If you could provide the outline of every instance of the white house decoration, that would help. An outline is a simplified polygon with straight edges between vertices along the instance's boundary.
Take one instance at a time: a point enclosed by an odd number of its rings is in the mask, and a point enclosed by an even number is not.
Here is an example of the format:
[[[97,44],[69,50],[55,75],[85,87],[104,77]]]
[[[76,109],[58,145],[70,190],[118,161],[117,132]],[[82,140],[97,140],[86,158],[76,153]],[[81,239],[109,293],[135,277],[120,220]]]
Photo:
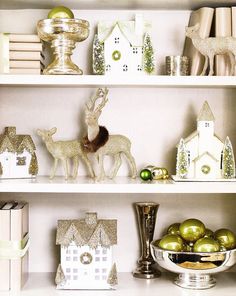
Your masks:
[[[143,20],[142,14],[135,14],[135,21],[118,21],[114,22],[106,21],[99,21],[97,29],[97,35],[95,35],[93,47],[93,70],[94,74],[117,75],[123,74],[136,75],[146,73],[151,74],[155,71],[153,50],[150,37],[150,33],[151,25]],[[145,42],[148,42],[145,47]]]
[[[4,133],[0,135],[0,178],[28,178],[35,177],[38,172],[38,167],[37,158],[35,152],[36,148],[32,139],[30,135],[16,135],[16,127],[6,127]]]
[[[77,220],[59,220],[58,222],[56,244],[60,246],[61,250],[60,263],[58,267],[55,281],[57,285],[57,289],[114,289],[117,284],[117,272],[115,263],[112,260],[112,255],[113,245],[117,244],[117,220],[97,220],[97,213],[87,213],[85,219]]]
[[[197,130],[195,131],[186,138],[180,140],[180,144],[178,146],[177,158],[176,173],[176,179],[217,179],[221,179],[226,178],[222,171],[223,152],[224,144],[220,139],[214,132],[214,125],[215,119],[213,114],[207,101],[205,101],[197,119]],[[181,168],[186,170],[186,174],[181,175]],[[188,152],[184,154],[183,151]]]

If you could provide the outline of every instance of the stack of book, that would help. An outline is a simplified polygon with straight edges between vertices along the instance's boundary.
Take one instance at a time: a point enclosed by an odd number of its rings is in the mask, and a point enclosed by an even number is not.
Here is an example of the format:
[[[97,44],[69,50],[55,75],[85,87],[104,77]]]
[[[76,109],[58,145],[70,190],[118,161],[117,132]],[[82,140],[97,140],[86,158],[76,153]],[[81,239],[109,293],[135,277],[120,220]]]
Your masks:
[[[44,67],[44,57],[42,53],[42,44],[38,36],[33,34],[8,34],[0,33],[0,65],[0,73],[19,74],[41,74]]]
[[[200,26],[199,33],[201,38],[214,37],[227,37],[231,36],[236,37],[236,7],[219,7],[215,8],[203,7],[191,13],[189,22],[188,26],[195,26],[198,22]],[[204,58],[193,45],[191,40],[186,37],[183,55],[185,55],[189,57],[191,61],[191,75],[200,75],[203,69],[204,62]],[[215,58],[215,75],[220,76],[225,76],[229,75],[230,71],[230,61],[228,55],[217,55]]]
[[[23,202],[2,202],[0,205],[0,243],[1,241],[0,250],[0,291],[19,291],[22,287],[26,281],[28,276],[28,204]]]

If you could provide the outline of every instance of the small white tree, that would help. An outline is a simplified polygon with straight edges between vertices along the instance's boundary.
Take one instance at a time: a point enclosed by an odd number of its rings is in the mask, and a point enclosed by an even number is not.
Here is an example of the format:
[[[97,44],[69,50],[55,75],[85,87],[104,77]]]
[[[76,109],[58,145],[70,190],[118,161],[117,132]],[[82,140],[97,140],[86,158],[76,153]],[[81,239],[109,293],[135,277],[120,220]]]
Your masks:
[[[99,75],[104,75],[105,73],[105,66],[104,51],[104,47],[102,43],[100,42],[98,37],[97,34],[96,34],[94,38],[93,45],[93,73]]]
[[[234,178],[235,178],[235,162],[233,150],[231,142],[229,138],[230,137],[227,137],[224,144],[222,162],[222,177],[227,179]]]
[[[188,172],[189,165],[188,158],[188,152],[184,143],[184,141],[181,137],[181,139],[178,146],[177,155],[176,173],[177,176],[181,178],[185,178],[187,176]]]

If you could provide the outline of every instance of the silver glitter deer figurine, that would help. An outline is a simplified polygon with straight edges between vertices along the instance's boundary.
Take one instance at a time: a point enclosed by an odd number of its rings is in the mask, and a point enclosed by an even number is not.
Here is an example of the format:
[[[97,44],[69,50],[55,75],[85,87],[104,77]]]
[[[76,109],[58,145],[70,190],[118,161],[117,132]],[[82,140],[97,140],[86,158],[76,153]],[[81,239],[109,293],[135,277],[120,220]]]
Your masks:
[[[116,176],[121,164],[121,154],[125,155],[128,161],[131,168],[131,177],[136,179],[137,171],[135,161],[130,151],[131,147],[131,143],[129,139],[122,135],[110,135],[105,127],[99,126],[98,121],[103,109],[107,102],[108,88],[103,89],[99,88],[94,95],[89,101],[86,105],[85,116],[85,121],[87,125],[88,129],[87,135],[84,139],[84,148],[86,152],[94,152],[98,160],[98,167],[99,171],[96,180],[99,181],[103,180],[106,176],[104,169],[103,163],[105,155],[109,155],[114,157],[114,165],[108,177],[112,179]]]
[[[200,25],[198,23],[194,26],[186,27],[186,36],[190,38],[195,48],[205,57],[205,61],[203,69],[201,75],[205,75],[209,64],[210,65],[209,76],[214,75],[214,56],[220,54],[228,54],[230,61],[231,70],[230,71],[230,76],[234,75],[235,64],[236,48],[236,38],[232,37],[217,37],[201,38],[199,34],[199,29]]]
[[[77,176],[79,163],[79,157],[83,160],[87,166],[91,177],[95,177],[92,166],[86,154],[82,148],[80,141],[76,140],[62,141],[53,141],[52,136],[56,133],[57,129],[56,127],[49,130],[45,130],[37,129],[37,133],[42,139],[45,144],[47,149],[54,159],[54,164],[51,172],[50,179],[54,178],[57,167],[58,161],[61,160],[63,164],[65,175],[65,179],[68,180],[69,176],[68,164],[68,160],[71,159],[73,160],[73,173],[72,177],[74,180]]]

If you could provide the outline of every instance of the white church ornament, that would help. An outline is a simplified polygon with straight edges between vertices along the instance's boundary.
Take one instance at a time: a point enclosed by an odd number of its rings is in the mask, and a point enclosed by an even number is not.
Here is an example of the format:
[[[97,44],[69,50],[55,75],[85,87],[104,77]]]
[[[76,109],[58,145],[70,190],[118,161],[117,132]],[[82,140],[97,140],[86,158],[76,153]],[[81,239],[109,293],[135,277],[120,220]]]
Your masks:
[[[151,74],[155,73],[155,66],[154,51],[150,34],[151,25],[147,22],[143,20],[142,14],[135,14],[135,21],[117,21],[113,22],[109,21],[99,21],[97,29],[97,33],[94,38],[93,47],[93,73],[99,75],[117,75],[124,74],[128,75]]]
[[[35,145],[30,135],[16,135],[16,127],[6,127],[4,133],[0,135],[0,178],[30,178],[35,177],[38,173],[38,165],[37,158],[35,153],[36,149]]]
[[[176,168],[176,176],[172,176],[175,181],[214,181],[220,181],[235,180],[235,165],[232,144],[227,136],[225,145],[214,132],[214,123],[215,119],[213,114],[207,101],[205,101],[197,119],[197,130],[184,139],[181,139],[178,146]]]
[[[61,250],[60,263],[57,270],[56,279],[57,289],[99,289],[115,289],[117,282],[117,273],[116,266],[112,258],[113,246],[117,244],[117,221],[113,220],[97,219],[97,213],[87,213],[85,219],[75,220],[59,220],[58,222],[56,244],[60,246]]]

